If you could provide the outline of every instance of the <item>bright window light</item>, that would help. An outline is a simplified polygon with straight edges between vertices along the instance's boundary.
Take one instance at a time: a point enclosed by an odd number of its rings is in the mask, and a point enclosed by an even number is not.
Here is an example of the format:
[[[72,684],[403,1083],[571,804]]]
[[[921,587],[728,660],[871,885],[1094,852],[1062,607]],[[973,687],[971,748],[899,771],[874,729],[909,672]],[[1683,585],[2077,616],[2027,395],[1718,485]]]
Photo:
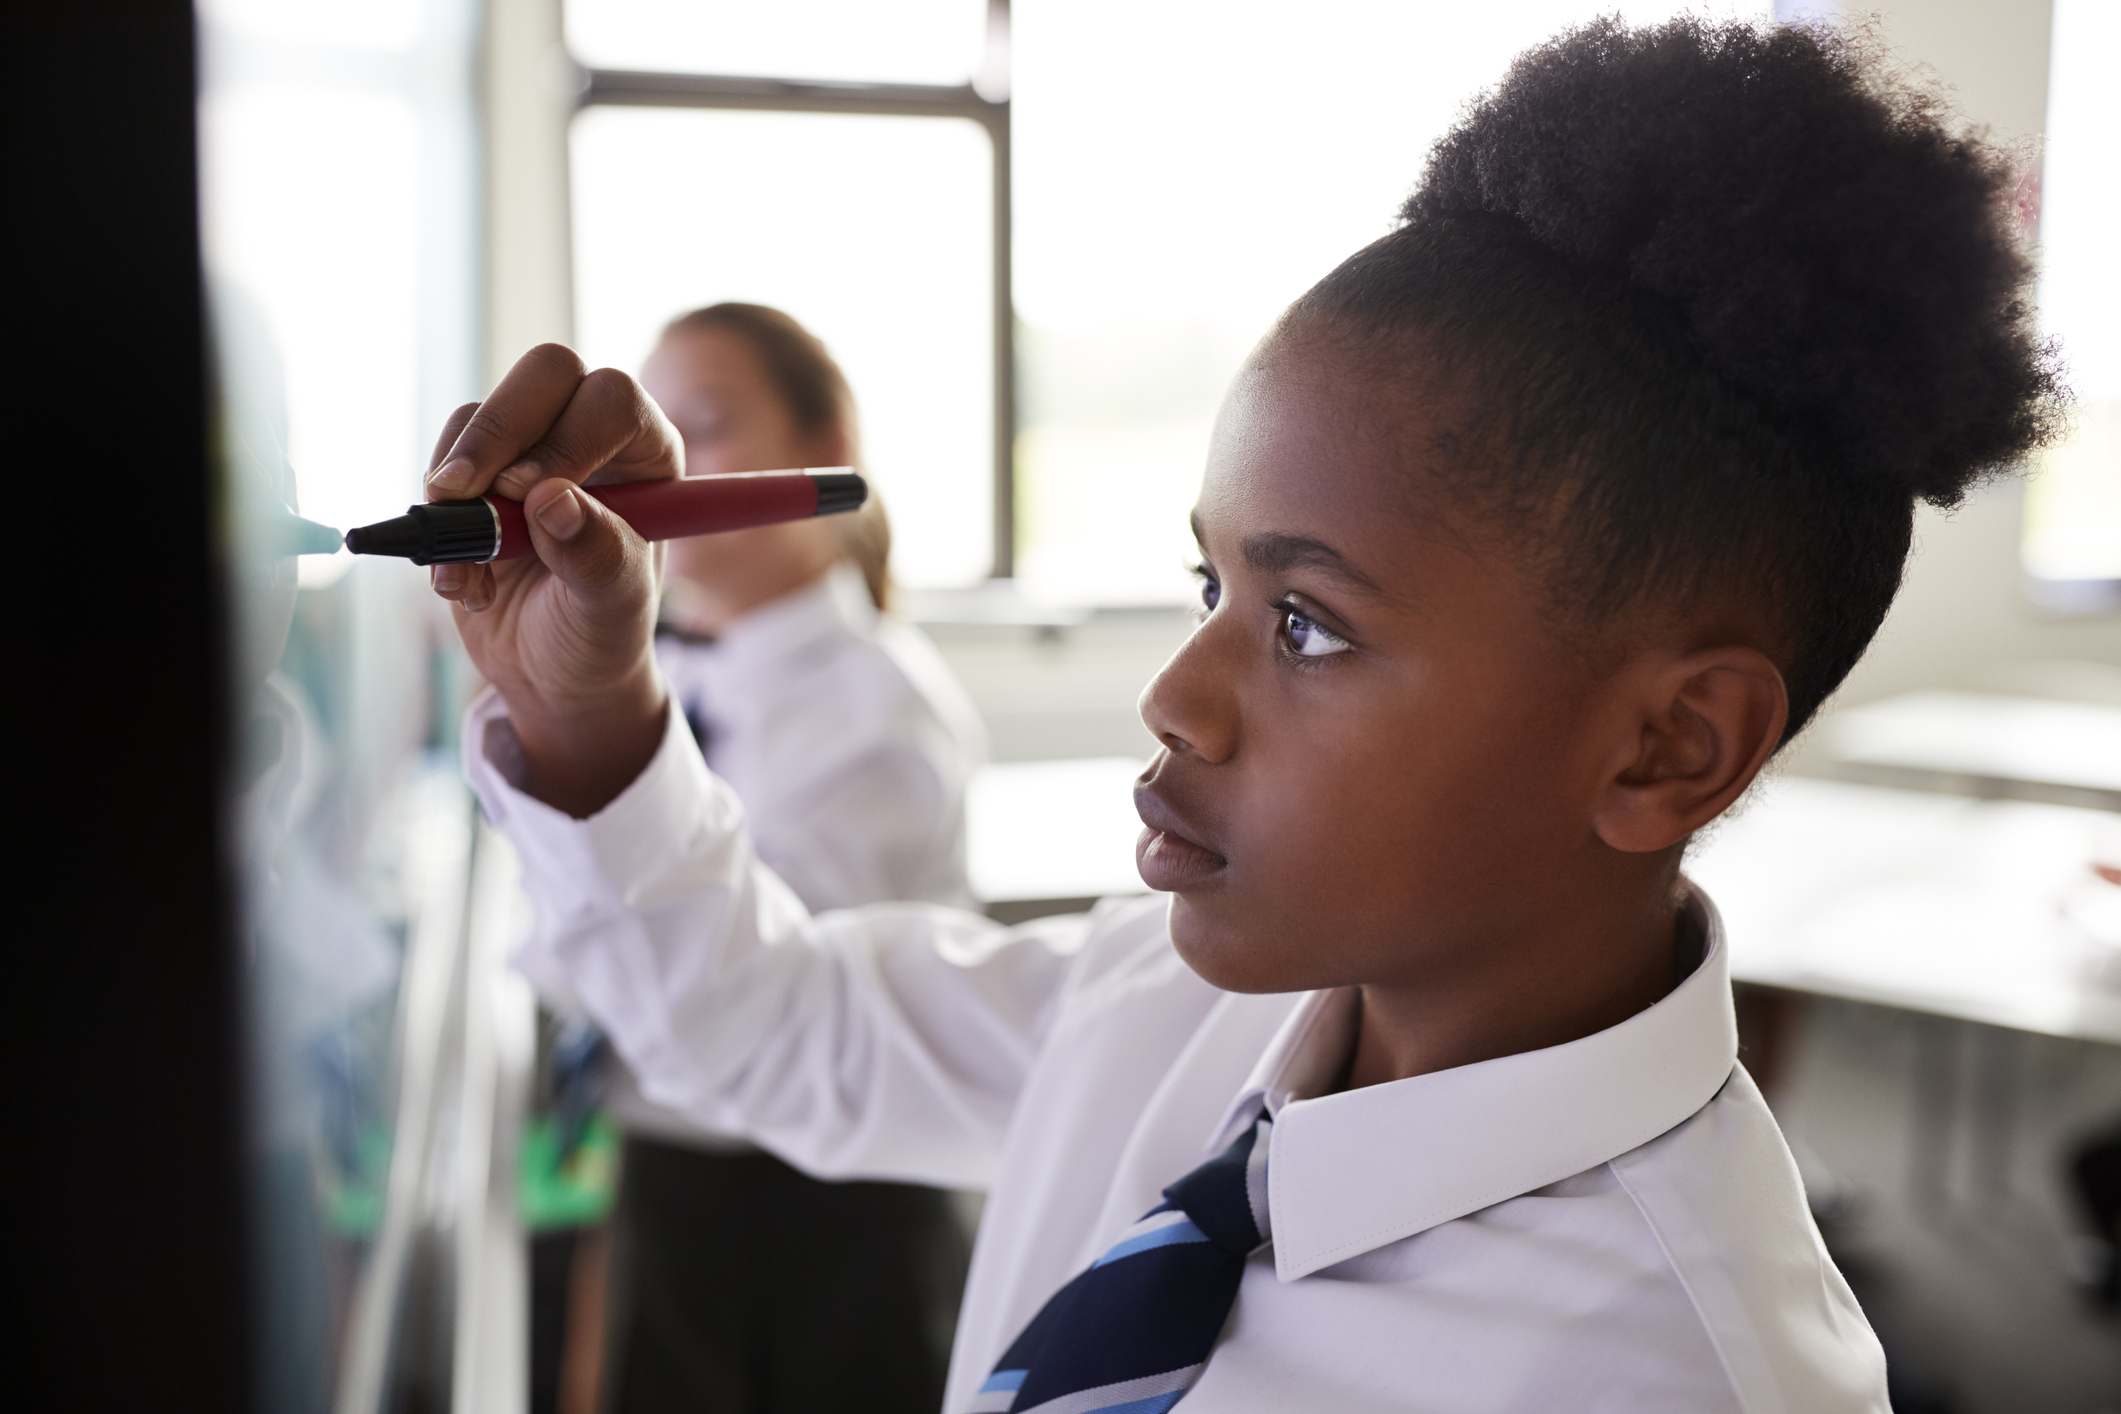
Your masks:
[[[423,0],[261,0],[201,0],[197,7],[201,19],[217,27],[224,35],[251,40],[357,50],[402,52],[411,50],[422,38]]]
[[[969,82],[981,59],[986,27],[985,0],[776,0],[768,5],[752,0],[568,0],[565,30],[570,51],[582,64],[600,68],[766,76],[778,78],[957,85]]]
[[[1024,375],[1018,457],[1019,574],[1032,594],[1082,603],[1169,602],[1189,596],[1187,512],[1197,488],[1211,420],[1232,372],[1278,312],[1353,250],[1385,233],[1432,145],[1468,98],[1501,76],[1513,55],[1568,26],[1619,9],[1631,22],[1651,22],[1700,5],[1577,0],[1451,5],[1385,0],[1154,0],[1016,0],[1012,23],[1016,294]],[[1766,4],[1707,7],[1754,17]]]
[[[206,245],[217,277],[233,283],[261,309],[285,371],[288,445],[302,515],[341,529],[395,513],[417,497],[424,460],[419,426],[419,127],[414,103],[403,93],[248,83],[209,94],[200,107]],[[311,579],[343,573],[351,557],[306,558],[302,568]]]
[[[2044,326],[2061,340],[2069,384],[2078,401],[2073,437],[2038,457],[2027,503],[2023,559],[2040,597],[2063,607],[2111,605],[2121,601],[2121,392],[2121,271],[2113,254],[2121,244],[2121,95],[2111,79],[2112,56],[2121,51],[2121,7],[2104,0],[2055,0],[2040,211],[2041,269],[2039,300]]]
[[[992,565],[992,425],[991,150],[985,130],[968,120],[610,107],[585,111],[574,123],[572,172],[578,343],[587,359],[636,372],[665,322],[687,310],[730,299],[782,308],[823,340],[848,375],[859,408],[864,459],[893,519],[895,578],[912,586],[955,586],[981,579]]]

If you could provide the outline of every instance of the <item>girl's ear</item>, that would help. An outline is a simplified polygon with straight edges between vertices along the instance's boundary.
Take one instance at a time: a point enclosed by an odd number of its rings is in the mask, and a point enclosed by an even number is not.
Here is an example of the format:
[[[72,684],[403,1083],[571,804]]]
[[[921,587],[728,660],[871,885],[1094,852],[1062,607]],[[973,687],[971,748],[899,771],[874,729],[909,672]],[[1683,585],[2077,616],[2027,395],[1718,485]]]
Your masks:
[[[1787,693],[1781,674],[1767,655],[1749,647],[1709,649],[1644,667],[1632,696],[1632,741],[1616,749],[1611,773],[1603,784],[1593,811],[1593,829],[1606,845],[1632,854],[1671,848],[1721,813],[1750,785],[1775,748],[1788,715]]]

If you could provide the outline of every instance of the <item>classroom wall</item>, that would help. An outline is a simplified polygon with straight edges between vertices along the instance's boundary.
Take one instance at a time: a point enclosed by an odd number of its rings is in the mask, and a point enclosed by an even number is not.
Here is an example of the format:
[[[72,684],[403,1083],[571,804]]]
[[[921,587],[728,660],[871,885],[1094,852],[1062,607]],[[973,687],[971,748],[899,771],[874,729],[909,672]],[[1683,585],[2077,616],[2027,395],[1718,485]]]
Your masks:
[[[2051,0],[1900,0],[1896,3],[1853,6],[1854,15],[1870,14],[1885,41],[1909,62],[1933,69],[1935,77],[1954,90],[1962,111],[2003,139],[2037,141],[2044,126]]]

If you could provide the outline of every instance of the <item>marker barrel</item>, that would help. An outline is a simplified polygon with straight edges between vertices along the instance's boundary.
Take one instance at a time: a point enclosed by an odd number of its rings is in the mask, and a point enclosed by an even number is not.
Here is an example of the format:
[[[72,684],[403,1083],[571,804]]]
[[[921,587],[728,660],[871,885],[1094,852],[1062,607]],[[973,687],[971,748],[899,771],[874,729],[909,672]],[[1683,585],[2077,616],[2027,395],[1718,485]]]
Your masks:
[[[855,510],[866,501],[866,482],[850,470],[757,473],[625,483],[581,488],[651,541],[723,532]],[[524,557],[535,553],[521,502],[495,495],[464,500],[433,502],[410,507],[405,516],[348,532],[345,544],[355,553],[393,555],[421,564],[490,562]]]

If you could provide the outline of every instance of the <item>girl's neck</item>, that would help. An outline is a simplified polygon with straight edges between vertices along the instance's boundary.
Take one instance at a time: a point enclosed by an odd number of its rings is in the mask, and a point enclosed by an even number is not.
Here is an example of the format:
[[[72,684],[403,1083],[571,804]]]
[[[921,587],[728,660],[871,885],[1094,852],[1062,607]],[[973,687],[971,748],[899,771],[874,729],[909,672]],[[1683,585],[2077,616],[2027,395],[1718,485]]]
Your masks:
[[[1477,962],[1454,976],[1362,985],[1356,1038],[1341,1088],[1358,1088],[1563,1044],[1614,1026],[1661,1000],[1698,964],[1704,940],[1668,887],[1657,905],[1628,910],[1604,926],[1564,925],[1474,951]]]
[[[685,560],[674,565],[665,587],[668,620],[684,631],[708,637],[719,636],[745,615],[788,595],[810,587],[830,571],[838,555],[827,526],[821,534],[815,522],[797,522],[798,533],[787,533],[788,527],[774,526],[716,536],[684,548]]]

